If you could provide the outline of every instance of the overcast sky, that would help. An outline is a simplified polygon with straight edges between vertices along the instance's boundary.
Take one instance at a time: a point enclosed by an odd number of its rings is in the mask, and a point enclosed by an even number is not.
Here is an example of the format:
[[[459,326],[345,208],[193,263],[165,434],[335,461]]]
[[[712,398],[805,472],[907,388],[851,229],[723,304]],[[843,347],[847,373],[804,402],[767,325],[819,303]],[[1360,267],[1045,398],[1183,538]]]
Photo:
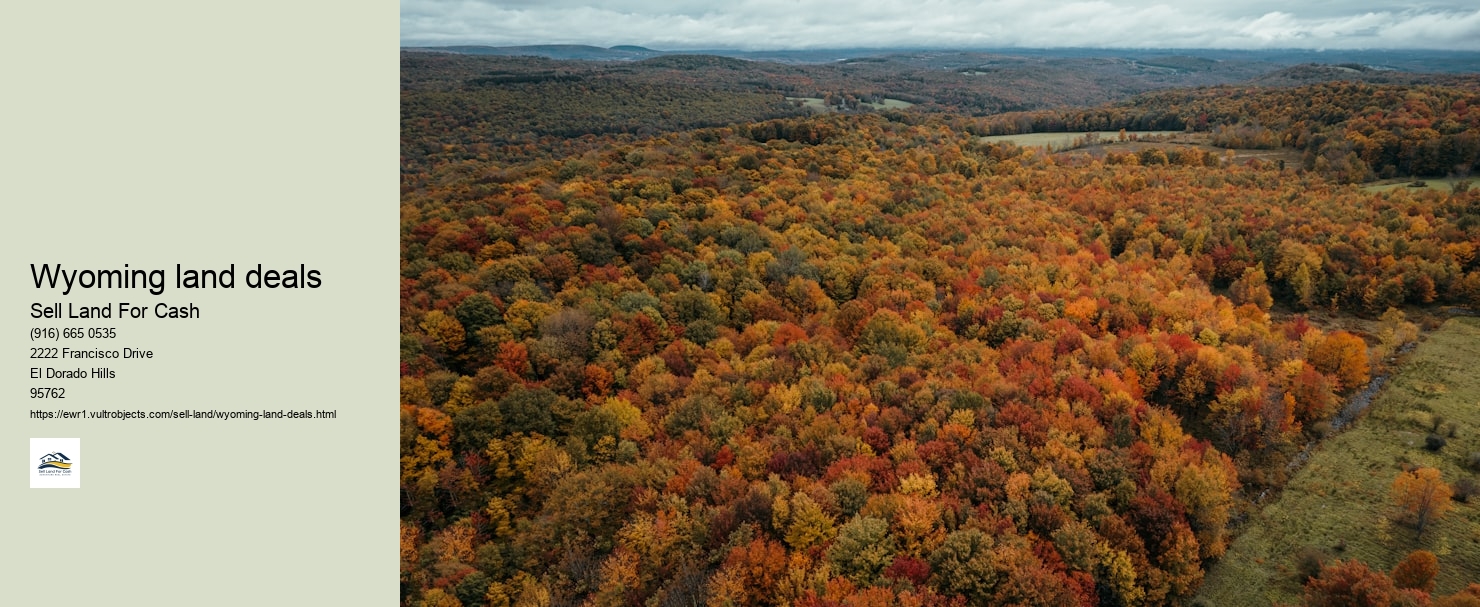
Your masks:
[[[942,47],[955,48],[1042,47],[1195,48],[1404,48],[1480,50],[1480,10],[1474,2],[1344,1],[1318,0],[1181,0],[1093,0],[1065,2],[1046,0],[922,0],[911,2],[888,0],[625,0],[590,2],[561,0],[401,0],[402,45],[487,44],[497,46],[540,44],[640,45],[662,50],[733,48],[747,50],[830,48]]]

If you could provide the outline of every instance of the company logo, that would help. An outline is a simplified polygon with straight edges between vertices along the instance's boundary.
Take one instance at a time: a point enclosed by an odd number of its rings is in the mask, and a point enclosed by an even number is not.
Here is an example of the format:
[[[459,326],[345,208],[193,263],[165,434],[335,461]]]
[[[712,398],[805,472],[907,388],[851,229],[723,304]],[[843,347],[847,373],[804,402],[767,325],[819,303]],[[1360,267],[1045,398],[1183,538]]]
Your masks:
[[[80,438],[31,438],[29,456],[30,487],[34,489],[55,488],[79,488],[82,474]]]
[[[70,473],[71,464],[70,459],[64,454],[60,452],[53,452],[45,455],[40,458],[40,464],[37,470],[53,469]]]

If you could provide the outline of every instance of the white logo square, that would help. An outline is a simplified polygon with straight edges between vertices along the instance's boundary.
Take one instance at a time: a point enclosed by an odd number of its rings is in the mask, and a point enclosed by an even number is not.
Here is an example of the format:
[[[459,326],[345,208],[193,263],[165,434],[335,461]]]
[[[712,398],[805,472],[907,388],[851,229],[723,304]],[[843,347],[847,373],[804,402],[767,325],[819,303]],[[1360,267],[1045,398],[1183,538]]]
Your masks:
[[[80,488],[81,461],[80,452],[80,438],[31,438],[28,465],[30,472],[30,488]]]

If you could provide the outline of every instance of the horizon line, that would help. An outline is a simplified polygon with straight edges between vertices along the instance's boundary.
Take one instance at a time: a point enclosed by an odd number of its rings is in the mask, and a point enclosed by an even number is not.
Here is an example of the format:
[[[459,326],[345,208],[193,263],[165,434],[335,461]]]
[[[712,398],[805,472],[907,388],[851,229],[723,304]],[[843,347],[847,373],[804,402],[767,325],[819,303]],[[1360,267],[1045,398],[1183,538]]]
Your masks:
[[[420,43],[402,42],[400,48],[439,48],[464,47],[509,48],[548,47],[585,47],[610,50],[626,47],[639,48],[654,52],[677,53],[707,51],[718,51],[752,53],[783,52],[876,51],[961,51],[1016,50],[1051,51],[1070,50],[1141,51],[1214,51],[1237,52],[1309,52],[1314,53],[1337,52],[1436,52],[1480,55],[1480,50],[1453,49],[1420,47],[1348,47],[1330,48],[1288,47],[1248,48],[1242,47],[1182,47],[1066,46],[849,46],[823,47],[787,47],[752,49],[737,47],[702,47],[661,49],[641,44],[621,44],[610,46],[589,43],[555,42],[504,44],[485,42]]]

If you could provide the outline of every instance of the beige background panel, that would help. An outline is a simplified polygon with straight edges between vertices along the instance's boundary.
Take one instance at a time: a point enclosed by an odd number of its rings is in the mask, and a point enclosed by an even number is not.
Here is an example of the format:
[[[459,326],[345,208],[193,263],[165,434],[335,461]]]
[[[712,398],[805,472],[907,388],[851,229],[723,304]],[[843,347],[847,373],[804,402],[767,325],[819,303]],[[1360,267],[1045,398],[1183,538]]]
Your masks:
[[[8,4],[0,12],[0,55],[5,75],[0,162],[6,213],[0,274],[0,486],[7,603],[75,605],[391,605],[398,601],[397,391],[398,5],[394,2],[88,2]],[[39,382],[28,379],[31,327],[116,327],[121,336],[106,347],[152,349],[153,360],[57,362],[114,368],[116,379]],[[31,420],[29,409],[335,409],[337,420]],[[57,291],[32,288],[30,263],[94,269],[165,268],[168,285],[160,297],[141,289]],[[80,436],[87,474],[80,490],[29,490],[28,438]],[[33,301],[81,304],[195,303],[203,319],[32,320]],[[280,270],[305,264],[322,275],[321,289],[247,289],[244,274],[258,263]],[[236,289],[188,291],[174,289],[174,264],[217,270],[236,263]],[[30,386],[67,386],[64,402],[31,400]]]

